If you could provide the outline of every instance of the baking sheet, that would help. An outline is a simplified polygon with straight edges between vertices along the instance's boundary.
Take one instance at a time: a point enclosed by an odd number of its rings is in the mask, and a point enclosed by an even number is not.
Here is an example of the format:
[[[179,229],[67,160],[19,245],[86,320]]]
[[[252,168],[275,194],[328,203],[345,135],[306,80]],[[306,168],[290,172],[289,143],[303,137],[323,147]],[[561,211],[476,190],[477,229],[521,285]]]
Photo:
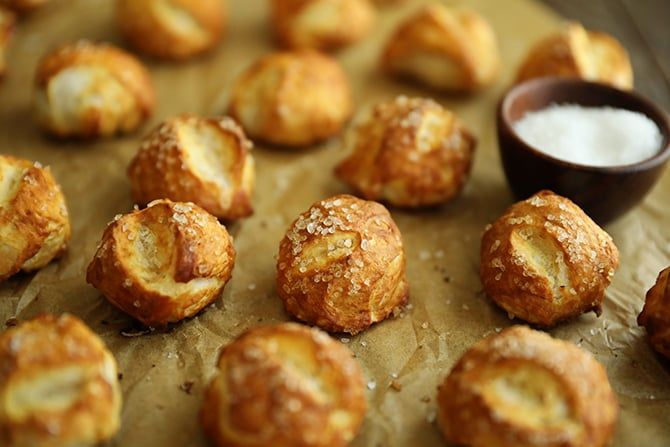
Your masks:
[[[233,78],[257,57],[273,49],[265,0],[230,0],[231,22],[224,43],[211,55],[186,64],[148,62],[157,88],[159,104],[151,123],[138,133],[126,137],[86,143],[57,143],[43,137],[33,124],[30,111],[31,81],[38,57],[49,47],[83,37],[121,43],[114,26],[112,0],[56,0],[21,24],[9,54],[10,73],[0,87],[0,151],[50,164],[66,195],[73,225],[73,236],[67,256],[33,275],[18,275],[0,286],[0,323],[14,316],[21,321],[42,312],[68,312],[78,315],[103,337],[119,361],[124,399],[123,427],[111,446],[206,446],[197,419],[203,388],[212,375],[218,348],[252,325],[288,320],[274,289],[275,263],[273,256],[289,223],[315,200],[347,190],[327,173],[345,155],[337,139],[309,151],[292,152],[256,147],[257,185],[254,216],[230,227],[238,253],[236,268],[222,298],[201,314],[170,331],[129,338],[119,334],[133,322],[106,302],[96,290],[84,283],[85,270],[106,224],[116,214],[128,211],[133,206],[125,170],[143,134],[162,119],[184,112],[214,114],[222,112]],[[432,96],[459,114],[480,139],[472,178],[461,198],[439,209],[413,212],[391,210],[406,242],[412,307],[402,317],[379,324],[348,341],[376,389],[367,391],[370,407],[362,432],[353,446],[444,446],[434,422],[436,385],[468,347],[492,331],[513,323],[484,296],[478,275],[479,237],[485,224],[495,219],[513,200],[505,183],[495,143],[494,106],[529,44],[561,23],[552,12],[529,0],[475,0],[457,3],[473,7],[490,19],[498,35],[505,64],[503,76],[495,87],[472,97]],[[606,367],[622,406],[614,446],[658,446],[670,444],[670,377],[667,365],[652,353],[635,322],[645,294],[660,269],[670,264],[670,210],[666,207],[670,184],[670,175],[665,175],[650,197],[633,212],[607,227],[621,251],[621,265],[608,291],[603,316],[585,315],[550,332],[555,336],[572,341],[595,354]],[[432,95],[428,91],[382,77],[377,70],[377,56],[394,23],[423,1],[417,0],[382,10],[373,36],[357,46],[337,54],[350,76],[359,109],[399,94]],[[402,390],[389,389],[392,374],[397,374]]]

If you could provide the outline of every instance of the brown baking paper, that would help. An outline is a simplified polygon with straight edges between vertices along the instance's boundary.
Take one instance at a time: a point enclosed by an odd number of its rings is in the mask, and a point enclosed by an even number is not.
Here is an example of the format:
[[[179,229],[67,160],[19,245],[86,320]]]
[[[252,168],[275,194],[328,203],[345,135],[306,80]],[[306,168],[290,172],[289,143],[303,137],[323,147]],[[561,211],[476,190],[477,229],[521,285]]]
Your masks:
[[[257,57],[273,49],[265,0],[230,0],[231,20],[224,43],[211,55],[183,65],[148,61],[157,89],[159,106],[151,124],[132,136],[87,143],[54,142],[42,136],[33,123],[30,110],[31,82],[38,57],[49,47],[83,37],[120,43],[111,0],[57,0],[20,23],[9,54],[10,74],[0,86],[0,151],[50,164],[66,195],[74,231],[67,256],[32,275],[18,275],[0,286],[0,322],[14,317],[22,321],[42,312],[71,312],[86,321],[107,343],[119,362],[124,400],[122,429],[111,446],[205,446],[206,442],[197,421],[204,386],[211,377],[219,348],[250,326],[289,320],[275,291],[275,255],[282,236],[290,222],[316,200],[347,190],[330,174],[335,163],[345,155],[338,139],[304,152],[257,147],[254,152],[258,164],[254,216],[230,226],[238,253],[234,274],[221,299],[194,318],[169,331],[128,338],[120,333],[133,325],[130,319],[112,306],[84,280],[85,270],[107,221],[133,207],[125,171],[144,133],[161,120],[182,112],[221,114],[234,77]],[[354,446],[444,446],[434,422],[436,387],[463,351],[486,335],[514,323],[484,296],[478,274],[480,235],[485,225],[495,219],[513,200],[504,180],[495,143],[494,107],[525,51],[535,40],[559,25],[559,17],[530,0],[474,0],[466,3],[490,19],[498,35],[505,65],[502,77],[494,87],[468,98],[441,95],[386,78],[377,71],[378,52],[393,26],[421,0],[381,10],[374,34],[363,42],[336,55],[349,73],[359,110],[399,94],[432,96],[459,114],[478,136],[479,142],[472,178],[461,198],[439,209],[412,212],[391,210],[403,236],[408,257],[407,271],[411,289],[410,306],[402,316],[382,323],[347,341],[362,365],[370,385],[368,415]],[[670,210],[666,207],[670,186],[668,174],[640,207],[607,228],[621,250],[621,266],[608,290],[603,316],[586,315],[551,331],[554,336],[581,344],[605,365],[622,407],[614,446],[660,446],[670,444],[670,378],[667,367],[652,353],[635,321],[645,295],[660,269],[670,264]],[[396,374],[401,390],[388,387]]]

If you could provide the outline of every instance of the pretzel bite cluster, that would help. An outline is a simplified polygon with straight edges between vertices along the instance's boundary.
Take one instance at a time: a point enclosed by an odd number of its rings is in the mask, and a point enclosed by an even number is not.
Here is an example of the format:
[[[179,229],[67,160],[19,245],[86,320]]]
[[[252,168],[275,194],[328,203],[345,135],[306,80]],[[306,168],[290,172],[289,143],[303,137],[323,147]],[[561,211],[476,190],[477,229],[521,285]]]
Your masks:
[[[38,65],[35,82],[34,106],[39,124],[48,132],[59,137],[75,137],[90,138],[130,132],[147,119],[154,107],[154,91],[148,72],[134,56],[110,45],[78,41],[58,48],[45,56]]]
[[[273,53],[260,59],[242,74],[234,86],[229,111],[230,115],[238,121],[251,138],[278,145],[299,147],[308,146],[326,139],[339,133],[352,114],[353,104],[349,84],[344,71],[334,59],[309,50]]]
[[[627,51],[616,39],[608,34],[585,30],[579,23],[570,23],[560,31],[545,38],[537,43],[529,52],[517,73],[517,83],[536,77],[553,76],[569,77],[604,83],[623,89],[633,89],[633,72]]]
[[[382,65],[388,72],[413,79],[431,87],[441,90],[471,92],[479,90],[495,81],[500,69],[500,57],[494,32],[488,22],[478,14],[470,10],[449,8],[440,4],[433,4],[423,8],[400,25],[388,42],[382,57]]]
[[[85,324],[75,317],[66,314],[61,316],[43,315],[0,333],[0,445],[11,447],[91,447],[109,439],[118,431],[120,425],[121,395],[118,383],[116,362],[101,340]]]
[[[568,199],[547,191],[541,191],[530,198],[513,205],[484,232],[482,239],[480,273],[484,288],[489,297],[510,314],[532,323],[544,326],[551,326],[561,321],[592,310],[599,314],[605,291],[618,265],[618,251],[610,236],[596,224],[576,205]]]
[[[386,208],[376,202],[366,201],[347,195],[339,195],[315,203],[293,222],[280,244],[277,265],[277,290],[288,312],[300,320],[316,325],[330,332],[347,332],[353,334],[363,331],[374,323],[383,320],[407,302],[409,290],[405,275],[405,255],[400,233]]]
[[[6,60],[6,50],[11,38],[16,20],[14,14],[9,10],[5,8],[0,3],[0,79],[5,75],[7,67]]]
[[[224,0],[117,0],[117,20],[122,33],[134,47],[146,54],[160,58],[176,60],[183,60],[211,49],[219,42],[226,24],[227,16]]]
[[[87,282],[99,289],[112,304],[148,326],[159,327],[194,315],[217,298],[230,278],[235,258],[235,252],[231,238],[223,225],[201,208],[191,203],[172,202],[168,200],[158,200],[149,204],[146,209],[119,216],[106,228],[94,258],[87,269]]]
[[[71,232],[70,223],[64,197],[50,170],[30,161],[9,156],[0,155],[0,219],[0,280],[6,279],[20,270],[31,271],[42,268],[65,251]]]
[[[650,343],[655,350],[666,357],[670,358],[670,286],[669,288],[670,266],[659,273],[658,277],[654,285],[647,293],[644,307],[638,318],[638,324],[646,328]]]
[[[353,151],[350,156],[338,165],[335,171],[337,176],[351,186],[366,199],[382,200],[396,206],[415,207],[444,203],[459,194],[468,178],[476,143],[475,139],[454,114],[430,99],[400,97],[393,101],[378,104],[367,119],[356,128],[353,134]]]
[[[362,372],[349,350],[320,331],[292,323],[284,323],[271,326],[253,328],[244,333],[222,350],[218,362],[218,371],[206,391],[201,416],[201,421],[205,431],[217,447],[344,447],[355,437],[362,423],[366,409]]]
[[[500,333],[490,336],[476,344],[463,355],[438,389],[438,423],[446,439],[451,443],[476,447],[604,447],[612,437],[618,414],[618,405],[604,369],[589,353],[567,342],[553,339],[547,334],[520,326],[515,326]]]
[[[128,169],[134,200],[142,206],[156,199],[167,198],[176,201],[193,202],[218,218],[232,220],[248,216],[252,213],[251,197],[254,185],[254,161],[250,151],[252,145],[238,125],[230,118],[204,118],[185,115],[165,121],[146,137]]]
[[[279,42],[284,46],[291,48],[312,48],[324,50],[332,50],[355,43],[365,37],[373,26],[375,13],[374,8],[368,0],[272,0],[273,18],[272,22]]]

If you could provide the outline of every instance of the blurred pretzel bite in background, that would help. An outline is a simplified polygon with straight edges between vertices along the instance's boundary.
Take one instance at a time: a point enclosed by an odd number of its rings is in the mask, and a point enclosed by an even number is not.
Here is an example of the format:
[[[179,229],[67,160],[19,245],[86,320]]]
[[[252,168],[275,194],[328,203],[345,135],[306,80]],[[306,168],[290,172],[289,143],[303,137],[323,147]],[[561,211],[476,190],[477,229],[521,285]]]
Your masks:
[[[20,14],[28,13],[44,5],[50,1],[48,0],[0,0],[0,6],[4,6],[11,9]]]
[[[106,229],[94,258],[88,267],[86,280],[102,292],[110,302],[125,312],[148,326],[159,327],[193,316],[217,298],[230,278],[235,259],[235,250],[226,228],[218,222],[216,218],[194,204],[158,200],[149,204],[148,208],[117,217]]]
[[[619,262],[619,253],[611,237],[570,200],[548,191],[541,191],[530,198],[512,205],[500,218],[487,228],[482,237],[480,275],[487,295],[510,314],[528,322],[544,326],[550,326],[589,311],[600,313],[605,290],[609,285]]]
[[[246,331],[221,351],[217,366],[218,371],[206,391],[200,418],[205,431],[216,447],[345,447],[356,436],[364,419],[366,404],[361,368],[348,349],[319,330],[292,323],[282,323],[277,325],[255,327]]]
[[[119,429],[122,398],[118,383],[116,361],[97,335],[76,317],[65,314],[61,316],[43,315],[8,329],[0,334],[0,445],[10,447],[92,447],[112,438]]]
[[[210,50],[219,42],[226,26],[227,16],[224,0],[117,0],[117,21],[123,35],[133,46],[145,54],[164,59],[183,60]]]
[[[410,207],[428,206],[447,202],[459,194],[468,178],[477,141],[455,115],[432,100],[399,96],[395,100],[378,104],[373,109],[370,115],[353,130],[351,139],[352,153],[336,167],[335,174],[367,199],[384,201],[395,206]]]
[[[252,145],[235,121],[227,117],[211,118],[202,118],[188,115],[184,115],[164,122],[146,137],[128,169],[134,200],[143,206],[155,199],[166,198],[176,201],[193,202],[218,218],[232,220],[248,216],[253,212],[251,202],[255,178],[253,157],[250,152]]]
[[[129,132],[135,129],[149,117],[154,107],[154,92],[149,73],[133,55],[107,44],[81,41],[62,46],[46,55],[38,65],[35,82],[34,104],[38,122],[45,130],[55,136],[91,138]]]
[[[436,89],[458,92],[473,92],[491,84],[497,79],[501,63],[495,34],[489,23],[478,14],[470,10],[450,8],[437,3],[424,7],[401,24],[393,34],[387,44],[382,56],[382,66],[390,73],[410,78]]]
[[[438,389],[438,424],[448,442],[460,445],[475,447],[602,447],[608,444],[613,434],[618,415],[618,403],[609,383],[605,370],[591,354],[565,341],[553,339],[547,334],[521,326],[515,326],[478,342],[464,354]]]
[[[406,2],[409,0],[372,0],[372,3],[379,6],[383,7],[401,4]]]
[[[647,293],[644,307],[637,320],[639,325],[645,327],[651,345],[657,352],[670,359],[670,288],[669,284],[670,270],[670,266],[659,273],[658,277],[654,285]]]
[[[375,10],[369,0],[272,0],[272,9],[273,13],[272,22],[277,38],[282,45],[291,48],[312,48],[324,50],[332,50],[352,44],[364,38],[371,30],[374,24]]]
[[[387,210],[379,203],[363,200],[347,195],[339,195],[315,203],[293,222],[280,244],[277,265],[277,290],[288,312],[298,319],[331,332],[359,333],[374,323],[385,319],[394,312],[399,312],[410,296],[405,273],[406,260],[400,232]]]
[[[336,60],[309,50],[274,53],[267,55],[256,62],[239,77],[233,89],[229,109],[229,114],[239,122],[250,137],[264,142],[278,145],[299,147],[308,146],[322,141],[339,133],[353,112],[353,100],[346,75]]]
[[[580,23],[569,23],[559,31],[546,37],[540,41],[531,49],[518,70],[517,83],[533,78],[547,76],[555,76],[577,78],[611,85],[618,88],[628,90],[633,88],[633,71],[627,51],[614,37],[604,33],[585,30]]]
[[[28,272],[42,268],[65,252],[71,234],[70,223],[64,197],[49,168],[42,167],[39,163],[0,154],[0,280],[4,280],[21,270]]]
[[[14,14],[9,10],[5,8],[0,3],[0,79],[2,79],[6,73],[7,66],[6,59],[6,50],[11,38],[14,28],[16,19]]]

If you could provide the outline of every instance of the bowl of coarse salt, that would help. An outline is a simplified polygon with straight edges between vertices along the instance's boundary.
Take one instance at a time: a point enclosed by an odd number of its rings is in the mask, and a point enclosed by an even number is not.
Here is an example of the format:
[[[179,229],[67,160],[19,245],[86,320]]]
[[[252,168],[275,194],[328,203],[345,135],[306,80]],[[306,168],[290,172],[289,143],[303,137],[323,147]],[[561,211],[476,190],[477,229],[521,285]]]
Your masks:
[[[541,78],[525,82],[510,89],[499,103],[497,115],[498,142],[505,174],[514,194],[519,198],[525,198],[542,189],[548,189],[571,199],[601,225],[622,215],[641,201],[658,180],[670,156],[670,124],[667,114],[652,102],[638,94],[591,82],[560,78]]]

